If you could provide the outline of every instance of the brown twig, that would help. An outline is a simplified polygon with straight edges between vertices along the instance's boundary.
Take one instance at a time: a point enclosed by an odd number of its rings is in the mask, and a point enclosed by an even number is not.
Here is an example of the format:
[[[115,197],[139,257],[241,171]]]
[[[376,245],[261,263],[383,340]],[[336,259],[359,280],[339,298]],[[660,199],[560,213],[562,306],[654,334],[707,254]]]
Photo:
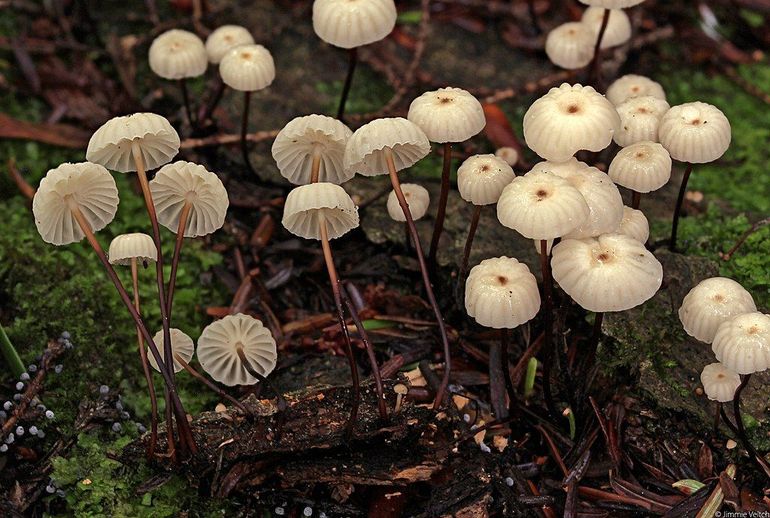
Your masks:
[[[214,146],[235,144],[241,141],[241,134],[220,134],[202,138],[190,138],[186,139],[181,142],[180,149],[191,149],[201,147],[207,147]],[[271,130],[267,131],[261,131],[253,133],[247,133],[245,137],[248,142],[259,142],[273,138],[278,134],[279,130]]]
[[[9,175],[16,185],[21,193],[26,197],[31,200],[34,196],[37,190],[29,184],[23,177],[18,170],[14,158],[9,158],[7,163]]]
[[[736,242],[726,253],[720,253],[720,257],[725,261],[729,261],[734,253],[740,248],[751,235],[767,225],[770,225],[770,216],[754,223]]]

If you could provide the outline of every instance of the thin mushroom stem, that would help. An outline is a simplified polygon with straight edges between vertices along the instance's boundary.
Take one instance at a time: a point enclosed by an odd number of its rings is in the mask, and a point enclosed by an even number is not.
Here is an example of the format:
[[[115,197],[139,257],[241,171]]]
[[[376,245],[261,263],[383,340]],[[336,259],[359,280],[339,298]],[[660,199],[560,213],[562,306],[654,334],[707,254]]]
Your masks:
[[[671,236],[669,246],[670,251],[675,252],[676,250],[677,238],[680,214],[687,188],[688,181],[693,169],[693,163],[687,163],[685,171],[682,180],[673,216]]]
[[[714,421],[713,428],[713,436],[717,438],[720,422],[720,415],[723,406],[721,402],[717,401],[715,403]]]
[[[450,187],[451,159],[452,148],[451,143],[448,142],[443,144],[443,160],[439,203],[429,250],[428,264],[432,271],[435,267],[438,248],[441,235],[443,231],[443,227],[446,213],[446,209]]]
[[[199,117],[198,119],[200,123],[205,123],[205,121],[209,119],[221,100],[223,96],[226,86],[219,75],[217,77],[217,84],[210,100],[199,113]]]
[[[610,9],[605,8],[603,12],[602,22],[598,34],[594,49],[594,55],[591,64],[591,75],[592,83],[595,87],[600,88],[602,79],[601,60],[602,49],[601,48],[601,44],[608,25],[611,12]]]
[[[727,414],[725,410],[725,406],[721,403],[719,407],[719,412],[721,416],[722,420],[735,435],[738,436],[738,430],[736,426],[732,421]]]
[[[740,407],[740,398],[743,391],[750,382],[751,374],[746,374],[742,379],[740,384],[736,389],[733,400],[733,412],[738,436],[754,462],[767,477],[770,478],[770,467],[762,456],[756,450],[749,440],[745,428],[742,418]]]
[[[506,389],[508,393],[509,400],[508,413],[510,414],[516,403],[516,389],[510,374],[509,355],[509,344],[510,338],[508,329],[503,328],[500,331],[501,354],[503,370],[503,374],[505,379]]]
[[[529,15],[531,19],[532,26],[536,31],[537,34],[541,34],[542,32],[536,10],[536,0],[527,0],[528,8]]]
[[[449,382],[451,370],[451,353],[444,320],[433,291],[427,267],[419,237],[409,208],[401,187],[391,150],[385,147],[384,152],[393,189],[406,219],[417,256],[429,302],[435,314],[443,346],[445,365],[442,381],[436,392],[433,408],[437,409],[443,404]]]
[[[507,384],[505,380],[503,361],[502,341],[494,341],[490,344],[489,351],[488,367],[489,375],[490,399],[496,420],[508,418],[508,408],[506,401]]]
[[[474,209],[464,249],[463,256],[458,276],[458,287],[463,283],[467,269],[475,235],[478,227],[482,206],[477,204]]]
[[[190,201],[186,201],[181,209],[178,227],[176,235],[175,246],[172,259],[171,269],[167,293],[167,303],[168,307],[167,312],[170,318],[172,313],[173,303],[178,266],[182,245],[184,240],[184,236],[192,205]]]
[[[147,382],[151,405],[151,435],[150,442],[147,452],[149,458],[154,456],[157,439],[157,429],[158,419],[157,398],[154,385],[140,328],[137,325],[137,334],[138,348],[144,375]],[[133,290],[133,298],[134,306],[138,314],[141,314],[140,303],[140,298],[138,282],[138,277],[137,258],[131,258],[131,271]]]
[[[345,109],[351,86],[358,59],[357,52],[357,48],[355,47],[348,50],[348,68],[337,112],[337,119],[344,122]]]
[[[356,421],[361,398],[360,391],[360,384],[359,375],[346,322],[344,316],[342,305],[342,300],[339,280],[334,263],[328,236],[328,231],[325,218],[321,212],[319,219],[319,228],[323,253],[332,289],[338,321],[345,341],[345,351],[350,367],[353,386],[353,399],[350,416],[346,429],[347,436],[351,436]]]
[[[238,346],[236,349],[238,355],[245,369],[260,382],[267,386],[270,391],[276,396],[278,409],[282,414],[288,407],[288,403],[284,397],[266,377],[257,371],[248,359],[245,354],[242,347]]]
[[[315,144],[313,148],[311,170],[311,183],[318,183],[320,176],[321,152],[320,144]]]
[[[214,392],[220,397],[229,401],[246,415],[251,415],[252,413],[242,402],[227,393],[218,387],[185,361],[179,354],[175,354],[175,361],[197,380],[201,382]]]
[[[540,240],[540,256],[541,270],[543,281],[543,314],[544,324],[543,365],[543,389],[544,399],[549,412],[553,416],[557,416],[557,411],[552,391],[551,382],[551,372],[554,354],[553,335],[553,284],[550,265],[547,240]]]
[[[193,113],[191,108],[191,104],[188,90],[186,81],[185,77],[179,80],[180,88],[182,93],[185,111],[188,121],[191,127],[195,127],[195,121],[193,117]]]
[[[631,208],[634,209],[638,210],[640,206],[641,198],[641,193],[633,190],[632,195],[632,201]]]
[[[596,352],[601,334],[601,329],[604,316],[604,312],[596,312],[592,332],[586,356],[585,363],[587,370],[591,367],[594,362]]]
[[[245,91],[244,93],[242,117],[240,143],[243,159],[249,173],[252,174],[256,174],[250,162],[247,138],[249,122],[249,113],[251,101],[251,91]]]

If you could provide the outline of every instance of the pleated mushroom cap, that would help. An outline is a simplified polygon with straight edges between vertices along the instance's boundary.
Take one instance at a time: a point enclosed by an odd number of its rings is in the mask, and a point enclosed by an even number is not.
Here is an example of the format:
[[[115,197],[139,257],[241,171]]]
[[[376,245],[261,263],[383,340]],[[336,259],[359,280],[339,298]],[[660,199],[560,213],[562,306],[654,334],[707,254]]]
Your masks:
[[[519,152],[515,148],[507,146],[499,148],[495,151],[495,156],[505,161],[508,165],[512,167],[516,165],[519,159]]]
[[[621,193],[607,175],[594,167],[586,167],[572,170],[564,168],[553,172],[557,175],[565,179],[580,192],[589,208],[589,216],[575,229],[562,237],[578,239],[597,236],[615,231],[621,223],[623,215],[623,203]]]
[[[396,170],[400,171],[411,166],[426,156],[430,151],[430,143],[424,132],[415,124],[403,117],[376,119],[362,126],[352,134],[346,147],[344,159],[344,166],[347,171],[360,174],[364,176],[373,176],[389,174],[384,151],[387,147],[391,151]]]
[[[711,347],[718,361],[739,374],[750,374],[763,371],[770,367],[770,316],[759,312],[753,312],[737,315],[719,325]]]
[[[615,142],[623,147],[639,142],[646,141],[657,142],[660,123],[664,115],[669,109],[669,105],[665,100],[650,96],[642,96],[628,99],[616,107],[620,118],[620,126],[614,137]]]
[[[679,318],[687,334],[704,343],[712,343],[719,326],[726,321],[740,314],[755,312],[757,308],[751,294],[738,283],[731,279],[723,277],[712,277],[702,281],[690,290],[683,300],[682,304],[678,311]]]
[[[728,119],[719,109],[712,105],[701,102],[692,102],[672,107],[662,118],[659,129],[659,141],[669,152],[671,157],[682,162],[697,163],[707,163],[718,159],[725,153],[731,143],[731,127]]]
[[[634,6],[640,4],[645,0],[578,0],[585,5],[601,7],[608,9],[622,9]]]
[[[462,142],[474,136],[483,130],[486,124],[485,114],[479,101],[471,94],[465,90],[458,88],[448,87],[424,93],[412,101],[410,105],[407,118],[422,129],[430,141],[438,143],[453,143]]]
[[[177,361],[176,356],[181,357],[184,362],[189,364],[195,352],[193,339],[180,330],[175,328],[171,328],[170,333],[173,355],[174,353],[174,372],[179,372],[185,368]],[[164,359],[164,334],[162,330],[157,332],[153,338],[155,344],[162,359]],[[155,371],[160,371],[158,364],[153,355],[148,349],[147,354],[149,363]]]
[[[111,174],[101,165],[88,162],[81,163],[65,163],[47,172],[46,176],[42,179],[33,199],[32,209],[37,229],[44,241],[57,246],[65,245],[79,241],[85,236],[72,213],[72,208],[78,208],[90,225],[93,232],[99,231],[112,221],[116,213],[119,202],[117,187]]]
[[[660,84],[644,76],[633,74],[628,74],[619,78],[612,83],[607,90],[606,95],[607,99],[613,104],[617,106],[629,99],[644,96],[651,96],[662,100],[666,100],[666,94]]]
[[[166,118],[153,113],[137,113],[127,116],[121,116],[110,119],[94,132],[89,141],[86,153],[87,160],[100,164],[109,169],[123,173],[134,172],[136,168],[132,153],[132,147],[134,143],[138,146],[146,170],[155,169],[171,161],[179,151],[180,143],[179,135]]]
[[[734,371],[717,362],[705,366],[700,375],[700,381],[709,400],[716,401],[722,403],[733,401],[735,392],[741,382],[740,375]]]
[[[545,161],[541,161],[533,166],[530,172],[550,172],[562,176],[573,174],[590,167],[589,165],[581,161],[578,161],[575,157],[571,157],[563,162]]]
[[[191,206],[184,232],[184,237],[196,237],[210,234],[222,227],[229,204],[227,192],[217,175],[206,170],[203,166],[189,162],[178,161],[161,168],[149,183],[159,223],[173,232],[177,233],[182,210],[187,201]]]
[[[397,16],[394,0],[315,0],[313,4],[313,12],[312,17],[314,30],[320,39],[332,45],[347,49],[363,46],[384,39],[395,27]]]
[[[646,193],[657,190],[667,184],[671,176],[672,161],[668,151],[660,144],[653,142],[640,142],[624,148],[619,151],[610,164],[608,173],[610,178],[619,185],[640,193]]]
[[[208,325],[203,331],[198,341],[197,355],[202,368],[215,380],[228,386],[255,384],[258,380],[247,371],[238,354],[239,347],[251,366],[260,374],[266,377],[274,370],[277,360],[277,352],[275,340],[270,332],[258,319],[241,313],[234,315],[229,315]]]
[[[613,312],[627,310],[640,305],[652,297],[660,287],[662,282],[662,265],[641,243],[630,237],[619,234],[606,234],[596,238],[580,239],[567,239],[554,246],[551,265],[554,279],[564,291],[584,309],[596,312]]]
[[[649,239],[649,223],[646,217],[642,211],[630,207],[624,206],[623,211],[623,218],[616,232],[633,238],[643,244]]]
[[[331,117],[313,114],[293,119],[279,132],[272,146],[272,155],[283,177],[296,185],[311,183],[311,175],[314,152],[320,157],[319,181],[340,184],[350,179],[355,174],[344,169],[344,157],[346,144],[353,132],[340,121]]]
[[[501,224],[518,232],[527,238],[541,240],[553,239],[561,237],[581,225],[588,217],[591,211],[581,193],[566,180],[550,172],[530,172],[523,176],[516,177],[504,188],[497,205],[497,216]]]
[[[174,80],[197,77],[204,74],[208,65],[208,57],[203,41],[196,35],[188,31],[176,29],[172,29],[163,33],[154,39],[149,50],[149,66],[155,74],[165,79]]]
[[[467,313],[481,325],[496,329],[512,329],[534,318],[539,310],[541,301],[536,280],[526,265],[513,258],[503,256],[484,260],[472,268],[467,280],[465,290],[465,305]]]
[[[213,64],[219,64],[226,53],[237,46],[254,44],[254,39],[250,32],[244,27],[236,25],[224,25],[214,30],[207,38],[205,42],[205,48],[209,62]]]
[[[559,67],[570,70],[582,68],[589,64],[593,58],[596,38],[588,25],[581,22],[568,22],[557,27],[549,32],[546,39],[545,50],[550,61]]]
[[[411,183],[403,183],[401,187],[409,208],[411,214],[414,221],[418,220],[425,216],[429,206],[430,198],[429,191],[420,185]],[[396,196],[395,191],[391,191],[387,200],[387,208],[389,216],[394,220],[400,222],[405,222],[406,219]]]
[[[526,112],[523,122],[523,131],[527,146],[546,160],[559,162],[567,160],[580,150],[601,151],[611,143],[614,134],[619,127],[620,119],[613,105],[602,95],[589,86],[563,84],[557,88],[553,88],[544,96],[535,101]]]
[[[321,240],[320,225],[322,217],[326,222],[329,239],[334,239],[342,236],[359,225],[358,208],[345,190],[338,185],[330,183],[313,183],[294,188],[288,195],[285,202],[282,224],[289,232],[303,238]]]
[[[276,74],[273,58],[270,52],[263,45],[252,44],[250,45],[242,45],[229,50],[220,61],[219,68],[220,75],[224,83],[235,90],[252,92],[264,89],[272,83]]]
[[[605,49],[626,43],[631,37],[632,30],[630,21],[628,15],[621,9],[611,9],[606,29],[601,42],[601,48]],[[603,20],[605,8],[593,6],[586,9],[582,16],[581,21],[589,27],[594,38],[594,45],[598,36]]]
[[[458,169],[457,176],[458,189],[461,197],[466,201],[475,205],[487,205],[497,203],[504,188],[512,181],[515,176],[513,169],[503,159],[491,154],[471,156],[462,163]]]
[[[139,262],[153,262],[157,261],[157,249],[151,236],[143,233],[130,233],[117,236],[112,240],[109,246],[108,256],[111,264],[124,265],[129,265],[134,258]]]

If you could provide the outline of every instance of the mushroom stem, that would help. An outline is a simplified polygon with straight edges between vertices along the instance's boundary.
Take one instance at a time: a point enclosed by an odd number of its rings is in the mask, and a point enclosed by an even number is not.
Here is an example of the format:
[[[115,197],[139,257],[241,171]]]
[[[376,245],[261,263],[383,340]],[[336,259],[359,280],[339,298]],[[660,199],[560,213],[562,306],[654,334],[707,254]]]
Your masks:
[[[490,344],[488,365],[489,373],[490,399],[493,411],[496,419],[504,419],[508,417],[508,408],[506,404],[506,385],[503,364],[503,360],[502,341],[495,341]]]
[[[318,183],[320,175],[321,151],[320,146],[317,144],[315,144],[313,150],[312,156],[311,173],[311,183]]]
[[[604,312],[597,312],[595,316],[592,333],[585,361],[585,365],[589,368],[594,362],[597,348],[602,331],[601,330],[604,316]]]
[[[669,246],[670,251],[675,252],[676,250],[677,239],[679,220],[681,209],[687,188],[688,181],[693,169],[693,163],[687,163],[685,171],[682,180],[673,216],[671,236]]]
[[[416,252],[429,302],[435,314],[443,346],[445,365],[443,377],[440,385],[436,392],[433,408],[437,409],[443,404],[451,373],[451,353],[444,320],[434,294],[416,227],[400,184],[392,153],[389,148],[384,148],[384,152],[392,185],[400,206],[404,214]]]
[[[348,436],[352,435],[353,430],[357,416],[361,397],[360,394],[360,383],[358,371],[346,322],[343,314],[342,301],[339,280],[334,263],[329,241],[326,221],[323,213],[320,213],[319,222],[319,228],[323,253],[330,281],[338,319],[345,343],[345,351],[350,367],[353,386],[353,399],[349,421],[346,427]]]
[[[243,159],[249,173],[256,174],[250,162],[248,148],[247,135],[248,131],[249,115],[251,96],[251,91],[245,91],[244,93],[242,119],[241,128],[240,143]]]
[[[151,437],[149,446],[147,451],[148,457],[153,458],[157,441],[157,425],[158,421],[157,402],[157,398],[148,361],[140,328],[136,327],[137,334],[138,348],[144,375],[147,382],[151,405]],[[134,306],[138,314],[141,314],[140,305],[140,298],[138,282],[138,277],[137,258],[131,258],[131,270],[133,290],[133,300]]]
[[[185,111],[188,121],[191,127],[195,127],[195,122],[193,118],[190,100],[187,86],[185,77],[179,80],[180,88],[182,93]]]
[[[715,408],[713,430],[713,437],[717,437],[720,423],[720,414],[722,410],[722,403],[716,400],[715,404]]]
[[[470,255],[475,235],[478,225],[482,208],[481,204],[474,206],[474,210],[464,248],[463,256],[459,271],[457,284],[458,288],[461,286],[465,279],[465,275],[467,270]]]
[[[443,229],[450,186],[451,157],[452,149],[451,143],[447,142],[443,144],[443,160],[440,195],[438,208],[429,251],[428,264],[433,271],[436,265],[436,259],[439,242]]]
[[[190,202],[186,201],[181,209],[178,227],[176,235],[175,246],[172,259],[171,269],[167,293],[167,312],[170,318],[172,312],[175,287],[181,248],[184,240],[185,231],[192,206]]]
[[[242,347],[237,347],[236,351],[245,369],[260,382],[266,385],[271,392],[273,392],[277,400],[277,405],[279,412],[284,412],[288,407],[288,403],[284,397],[267,378],[256,370],[246,356]]]
[[[556,407],[551,387],[551,371],[554,354],[553,337],[553,299],[552,295],[553,287],[547,240],[540,240],[540,256],[541,270],[543,281],[543,317],[544,321],[543,368],[543,387],[544,399],[550,415],[555,417],[557,413]]]
[[[631,208],[634,209],[638,210],[640,206],[641,198],[641,193],[636,191],[632,191],[632,201]]]
[[[211,117],[211,115],[218,105],[223,96],[226,86],[218,74],[216,88],[210,100],[199,113],[198,121],[202,124]]]
[[[510,414],[516,403],[516,393],[515,386],[511,377],[509,361],[509,330],[504,328],[500,330],[501,354],[504,378],[509,398],[508,413]]]
[[[529,16],[530,16],[532,25],[538,35],[542,33],[542,32],[536,10],[536,0],[527,0]]]
[[[598,34],[594,49],[594,55],[591,64],[591,75],[592,83],[597,89],[601,88],[602,75],[601,64],[601,55],[602,53],[601,44],[608,25],[611,12],[610,9],[605,8],[603,12],[602,22]]]
[[[165,382],[169,397],[166,405],[173,408],[183,448],[188,449],[192,453],[197,453],[198,449],[191,432],[186,414],[177,393],[173,377],[169,375],[167,365],[163,360],[155,343],[115,271],[98,241],[97,241],[89,224],[78,207],[74,206],[71,211],[81,229],[107,272],[108,276],[116,288],[124,304],[134,320],[158,365],[162,376]],[[170,344],[170,337],[167,341],[164,337],[164,343]],[[170,350],[172,347],[165,347],[164,350]],[[160,250],[158,250],[158,259],[160,259]],[[173,448],[173,441],[168,447]]]
[[[250,415],[251,411],[240,401],[227,393],[218,387],[186,362],[179,354],[175,354],[175,361],[180,365],[195,378],[217,394],[220,397],[228,400],[246,415]]]
[[[738,436],[754,462],[767,477],[770,478],[770,467],[762,456],[756,450],[749,440],[743,422],[740,407],[740,398],[743,391],[750,382],[751,374],[746,374],[742,379],[740,384],[736,389],[733,400],[733,410],[737,432]]]
[[[357,48],[355,47],[348,50],[348,69],[337,112],[337,119],[344,122],[345,109],[352,83],[353,76],[355,71],[358,59],[357,52]]]

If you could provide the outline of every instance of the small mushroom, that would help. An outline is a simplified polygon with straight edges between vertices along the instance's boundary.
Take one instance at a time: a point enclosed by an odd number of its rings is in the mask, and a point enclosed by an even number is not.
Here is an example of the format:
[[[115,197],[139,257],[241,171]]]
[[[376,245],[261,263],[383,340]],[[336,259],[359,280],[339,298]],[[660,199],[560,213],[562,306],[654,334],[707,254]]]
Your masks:
[[[620,124],[619,129],[613,137],[615,142],[622,147],[645,141],[657,142],[660,123],[663,117],[670,107],[666,101],[652,96],[642,96],[628,99],[615,107],[620,117]]]
[[[619,9],[632,7],[639,4],[645,0],[578,0],[585,5],[601,7],[607,9]]]
[[[740,375],[722,364],[717,362],[705,366],[700,375],[700,379],[708,399],[719,403],[723,403],[732,401],[736,390],[741,382]]]
[[[617,233],[626,235],[642,243],[646,243],[649,237],[649,223],[643,212],[639,210],[624,206],[623,211],[623,218],[616,232]]]
[[[402,401],[404,396],[408,393],[408,389],[406,385],[400,383],[393,386],[393,390],[397,395],[396,404],[394,410],[395,414],[399,413],[402,405]]]
[[[627,14],[621,9],[606,9],[600,6],[587,7],[582,16],[581,21],[589,27],[593,34],[592,44],[597,41],[603,22],[605,12],[609,11],[608,21],[601,41],[600,48],[605,49],[624,44],[630,40],[632,30],[630,20]]]
[[[430,200],[430,196],[428,190],[418,184],[404,183],[401,187],[414,221],[421,219],[427,212]],[[387,210],[390,217],[395,221],[402,222],[406,222],[406,218],[399,205],[398,198],[395,191],[391,191],[387,200]]]
[[[606,94],[607,99],[617,107],[629,99],[646,96],[650,96],[666,101],[666,96],[665,92],[660,84],[644,76],[633,74],[629,74],[621,77],[614,81],[608,88]]]
[[[194,342],[187,334],[176,328],[171,328],[171,348],[174,354],[174,371],[177,372],[184,370],[184,364],[188,364],[191,360],[195,353]],[[163,331],[158,331],[153,338],[159,351],[163,355],[165,351],[165,343],[163,337]],[[153,369],[160,371],[157,363],[151,355],[149,362]]]
[[[508,146],[503,147],[499,148],[495,151],[495,156],[505,161],[509,166],[514,167],[518,163],[519,159],[519,152],[515,148]]]
[[[755,312],[757,308],[751,294],[735,281],[724,277],[712,277],[702,281],[692,288],[684,298],[681,306],[678,311],[679,318],[687,334],[704,343],[711,344],[714,340],[717,330],[722,323],[740,314]]]
[[[218,65],[226,54],[233,48],[243,45],[250,45],[255,43],[252,34],[244,27],[236,25],[223,25],[212,31],[205,41],[205,48],[208,60],[210,64]]]
[[[569,70],[581,69],[590,63],[594,55],[594,48],[595,36],[589,25],[581,22],[567,22],[550,31],[545,42],[545,52],[551,62],[557,66]]]

